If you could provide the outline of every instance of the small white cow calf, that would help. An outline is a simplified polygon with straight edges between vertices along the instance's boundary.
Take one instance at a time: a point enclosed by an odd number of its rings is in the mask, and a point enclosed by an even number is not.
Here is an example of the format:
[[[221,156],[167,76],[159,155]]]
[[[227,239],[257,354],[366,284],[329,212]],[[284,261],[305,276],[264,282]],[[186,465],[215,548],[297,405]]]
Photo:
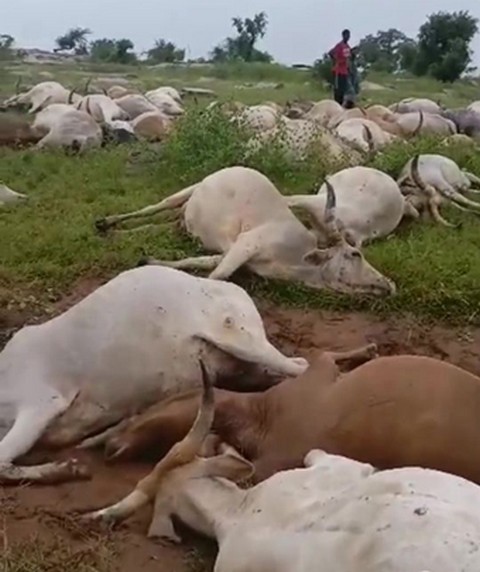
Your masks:
[[[446,200],[459,209],[480,213],[480,204],[465,197],[462,193],[469,191],[474,193],[471,188],[472,184],[480,185],[480,179],[472,173],[462,170],[458,166],[453,160],[442,155],[428,154],[421,154],[409,160],[402,170],[397,181],[402,191],[417,210],[423,210],[430,213],[434,220],[446,226],[452,226],[439,214],[439,206]]]
[[[22,193],[17,192],[11,189],[3,183],[0,183],[0,206],[24,201],[24,200],[28,199],[28,196]]]
[[[396,113],[400,113],[419,112],[421,111],[425,113],[437,114],[442,111],[442,107],[437,103],[429,99],[423,98],[406,98],[399,102],[390,106],[390,109]]]
[[[184,114],[184,110],[180,102],[162,88],[158,88],[160,89],[150,91],[145,94],[146,99],[152,103],[162,112],[169,116],[176,117]]]
[[[367,262],[360,251],[347,243],[337,226],[335,211],[335,196],[332,188],[325,209],[325,231],[328,247],[320,250],[315,234],[309,231],[291,212],[284,197],[267,177],[254,169],[237,166],[217,171],[196,184],[182,190],[156,204],[131,213],[110,216],[96,223],[98,230],[105,231],[123,221],[152,215],[165,210],[183,207],[183,214],[187,231],[199,238],[207,250],[223,253],[171,262],[147,259],[145,263],[165,265],[182,269],[200,269],[210,271],[210,278],[225,280],[244,265],[260,276],[299,281],[313,288],[329,288],[336,291],[354,294],[388,295],[395,293],[395,285]]]
[[[129,94],[124,96],[120,97],[115,100],[115,103],[128,114],[131,121],[143,113],[152,112],[159,112],[158,108],[145,97],[139,94]]]
[[[115,120],[128,120],[129,118],[128,113],[121,108],[116,102],[106,95],[100,94],[92,94],[84,97],[75,104],[75,108],[88,114],[98,123],[107,122],[105,123],[110,123]]]
[[[66,477],[72,470],[71,464],[52,464],[34,467],[17,467],[12,465],[15,459],[28,452],[37,441],[50,446],[66,446],[98,432],[165,397],[196,387],[200,383],[199,355],[215,378],[235,376],[248,365],[247,379],[259,373],[286,376],[300,375],[308,366],[303,358],[287,358],[271,345],[266,336],[261,318],[252,300],[244,290],[231,283],[195,277],[180,271],[163,267],[143,267],[123,272],[62,314],[40,325],[24,327],[13,336],[0,355],[0,412],[11,412],[13,425],[0,442],[0,481],[39,480]]]
[[[26,105],[30,106],[29,113],[35,113],[51,104],[60,103],[75,103],[81,99],[80,95],[75,94],[74,90],[70,91],[63,87],[60,83],[53,81],[49,81],[39,83],[26,92],[14,96],[8,99],[4,103],[4,107],[13,107]]]
[[[434,572],[478,572],[480,568],[480,487],[460,477],[438,471],[414,467],[378,471],[371,465],[317,450],[309,451],[304,460],[305,468],[279,472],[248,490],[234,484],[252,475],[254,466],[231,447],[221,444],[217,449],[206,441],[214,416],[214,398],[207,380],[201,408],[189,434],[170,451],[127,497],[114,505],[87,515],[87,519],[115,522],[126,518],[145,505],[155,503],[148,536],[177,543],[181,541],[174,529],[171,517],[178,517],[183,523],[202,534],[217,539],[219,549],[214,572],[314,572],[420,572],[425,569]],[[200,456],[205,452],[214,456]]]
[[[315,222],[315,227],[320,236],[325,240],[325,222],[324,218],[325,206],[328,200],[328,185],[334,186],[336,199],[336,215],[339,228],[349,243],[359,248],[365,243],[390,234],[396,229],[405,215],[418,218],[419,214],[405,199],[396,181],[388,175],[378,170],[369,167],[357,166],[337,172],[326,181],[320,188],[317,195],[301,195],[287,196],[286,200],[290,207],[299,207],[305,209],[312,215]]]

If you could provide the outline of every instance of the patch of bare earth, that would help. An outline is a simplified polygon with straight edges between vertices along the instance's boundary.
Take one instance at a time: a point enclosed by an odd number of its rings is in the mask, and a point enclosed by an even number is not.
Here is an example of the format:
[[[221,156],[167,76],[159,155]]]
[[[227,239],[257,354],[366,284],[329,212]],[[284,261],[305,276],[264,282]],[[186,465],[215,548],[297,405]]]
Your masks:
[[[167,546],[148,540],[146,534],[151,510],[146,509],[113,531],[99,525],[87,526],[74,516],[75,512],[104,506],[120,499],[150,468],[139,463],[107,466],[100,456],[85,452],[63,451],[61,457],[76,456],[89,463],[93,476],[92,480],[47,487],[4,488],[0,493],[0,572],[58,572],[66,570],[92,572],[116,571],[121,572],[203,572],[211,571],[214,555],[214,546],[193,541],[190,535],[186,544],[180,547]],[[413,320],[394,318],[383,320],[363,314],[338,314],[305,310],[281,309],[266,303],[259,303],[269,337],[281,350],[290,355],[310,356],[320,349],[347,349],[370,342],[376,342],[382,355],[406,353],[424,354],[449,361],[480,375],[480,364],[474,349],[480,345],[480,330],[464,330],[418,323]],[[91,283],[82,287],[57,305],[55,314],[76,302],[99,284]],[[37,454],[33,457],[37,463],[40,459]]]

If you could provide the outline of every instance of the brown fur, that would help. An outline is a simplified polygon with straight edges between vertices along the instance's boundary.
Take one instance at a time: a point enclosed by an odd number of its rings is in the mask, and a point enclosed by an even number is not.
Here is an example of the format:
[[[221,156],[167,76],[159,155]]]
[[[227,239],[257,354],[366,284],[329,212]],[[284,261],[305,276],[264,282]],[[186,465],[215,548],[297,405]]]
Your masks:
[[[41,139],[43,135],[34,130],[27,120],[21,117],[10,115],[0,115],[0,146],[18,147],[36,143]]]
[[[306,453],[314,447],[369,463],[382,469],[406,466],[419,466],[445,471],[480,483],[480,379],[464,370],[442,361],[422,356],[398,356],[377,358],[341,376],[328,354],[322,354],[303,376],[282,383],[261,394],[239,394],[216,390],[216,411],[213,429],[226,442],[236,447],[256,465],[255,481],[260,481],[280,470],[301,466]],[[137,443],[142,442],[143,447],[152,446],[157,451],[165,451],[188,432],[199,406],[200,391],[156,406],[138,418],[110,442],[110,451],[129,443],[129,456],[135,453]],[[150,423],[143,424],[147,416]]]

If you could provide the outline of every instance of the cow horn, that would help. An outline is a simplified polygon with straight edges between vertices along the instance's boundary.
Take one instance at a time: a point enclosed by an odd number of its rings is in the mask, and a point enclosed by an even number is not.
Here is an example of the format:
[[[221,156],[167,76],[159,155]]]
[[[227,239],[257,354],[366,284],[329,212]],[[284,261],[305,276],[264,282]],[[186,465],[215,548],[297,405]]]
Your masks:
[[[20,91],[21,80],[21,76],[19,76],[16,83],[15,90],[15,94],[18,95],[19,95]]]
[[[73,88],[70,92],[67,101],[68,104],[72,104],[73,102],[73,96],[75,92],[75,88]]]
[[[364,117],[368,116],[366,111],[363,107],[359,105],[358,108]]]
[[[423,111],[419,111],[419,123],[416,128],[412,134],[412,138],[413,137],[417,136],[420,132],[420,131],[423,126],[424,120],[424,116]]]
[[[412,160],[410,167],[410,171],[409,176],[413,181],[416,186],[422,190],[426,191],[426,186],[420,175],[418,166],[419,164],[420,154],[416,154]]]
[[[136,486],[153,499],[157,491],[158,483],[164,474],[179,466],[184,465],[192,461],[199,452],[203,443],[209,432],[213,423],[215,410],[213,385],[204,363],[200,360],[200,367],[202,375],[203,390],[202,401],[195,420],[190,430],[183,440],[174,445],[161,461],[159,461],[151,473]]]
[[[214,415],[214,397],[213,386],[203,361],[199,360],[202,375],[203,389],[202,402],[194,422],[190,430],[183,440],[174,445],[167,454],[146,477],[139,481],[133,491],[117,503],[105,509],[88,514],[87,518],[102,518],[111,521],[119,521],[134,513],[138,509],[147,504],[156,496],[161,479],[169,472],[180,466],[190,463],[200,451],[203,442],[207,436],[213,423]]]
[[[325,183],[327,191],[327,199],[325,209],[324,221],[327,238],[330,244],[336,244],[342,241],[342,237],[337,225],[336,216],[336,198],[334,188],[328,180],[325,180]]]
[[[89,77],[84,87],[84,95],[87,95],[88,93],[89,87],[92,80],[92,77]]]
[[[363,126],[366,142],[367,140],[368,147],[368,151],[370,155],[373,155],[375,152],[374,140],[373,135],[371,130],[368,126],[364,124]]]

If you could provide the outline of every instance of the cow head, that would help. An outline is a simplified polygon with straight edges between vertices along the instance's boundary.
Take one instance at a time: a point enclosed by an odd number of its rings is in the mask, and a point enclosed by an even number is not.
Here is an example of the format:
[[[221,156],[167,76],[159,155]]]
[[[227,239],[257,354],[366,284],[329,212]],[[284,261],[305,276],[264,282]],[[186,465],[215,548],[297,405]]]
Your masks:
[[[368,263],[350,235],[346,232],[340,230],[335,213],[336,202],[334,189],[330,183],[326,180],[327,192],[327,199],[323,223],[315,219],[315,223],[319,226],[318,230],[326,237],[327,248],[317,248],[305,254],[303,261],[305,265],[300,271],[300,279],[310,287],[319,288],[328,288],[340,293],[373,295],[377,296],[394,294],[396,290],[395,284]]]

